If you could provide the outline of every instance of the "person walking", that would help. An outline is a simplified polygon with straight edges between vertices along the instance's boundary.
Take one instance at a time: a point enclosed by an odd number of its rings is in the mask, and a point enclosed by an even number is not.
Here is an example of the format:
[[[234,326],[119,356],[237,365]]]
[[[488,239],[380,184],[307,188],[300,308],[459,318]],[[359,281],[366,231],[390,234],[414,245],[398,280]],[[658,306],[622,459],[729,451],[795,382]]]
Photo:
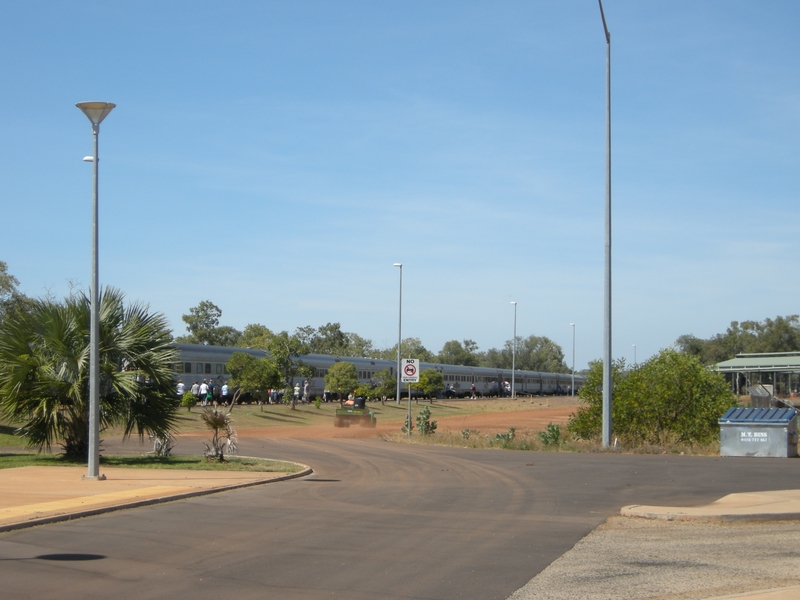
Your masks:
[[[309,381],[305,380],[303,385],[302,398],[302,404],[308,404],[309,400]]]
[[[471,399],[476,399],[476,387],[474,383],[472,383],[471,388]]]
[[[176,393],[179,399],[183,399],[182,398],[185,392],[185,386],[182,381],[182,380],[179,379],[176,389]]]
[[[301,390],[299,382],[294,385],[292,401],[292,408],[294,409],[296,406],[297,402],[300,398],[300,396]]]
[[[229,399],[228,397],[229,395],[229,390],[228,383],[226,382],[222,384],[221,391],[221,399],[223,404],[227,404]]]
[[[207,397],[209,388],[205,378],[202,383],[199,387],[199,395],[201,406],[205,407],[207,404]]]

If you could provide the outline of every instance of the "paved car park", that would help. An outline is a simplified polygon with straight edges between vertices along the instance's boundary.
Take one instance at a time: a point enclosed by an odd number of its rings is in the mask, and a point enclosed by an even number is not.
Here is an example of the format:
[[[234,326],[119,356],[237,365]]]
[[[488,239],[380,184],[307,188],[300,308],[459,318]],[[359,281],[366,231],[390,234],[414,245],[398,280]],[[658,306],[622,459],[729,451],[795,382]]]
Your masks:
[[[315,472],[308,477],[0,534],[0,585],[5,597],[62,597],[65,590],[84,597],[131,596],[157,598],[168,596],[318,598],[507,598],[569,551],[588,534],[627,505],[693,506],[710,503],[729,493],[787,489],[798,477],[800,462],[788,459],[761,459],[649,455],[537,453],[394,444],[376,440],[320,440],[249,438],[240,440],[241,454],[297,461],[311,466]]]

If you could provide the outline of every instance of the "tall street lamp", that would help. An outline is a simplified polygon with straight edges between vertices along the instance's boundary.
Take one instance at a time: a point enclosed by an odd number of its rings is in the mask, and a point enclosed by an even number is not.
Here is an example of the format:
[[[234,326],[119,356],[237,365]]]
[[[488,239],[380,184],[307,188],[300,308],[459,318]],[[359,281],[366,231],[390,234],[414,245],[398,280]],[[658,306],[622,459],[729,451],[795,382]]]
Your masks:
[[[611,442],[612,424],[612,314],[611,239],[611,36],[606,23],[602,4],[602,0],[598,0],[607,45],[606,60],[606,180],[605,207],[605,265],[604,288],[604,324],[603,367],[602,448],[608,448]]]
[[[397,381],[396,390],[396,402],[399,406],[401,393],[401,379],[400,375],[401,371],[401,349],[402,317],[402,263],[394,263],[393,266],[399,268],[399,302],[398,325],[398,337],[397,358],[396,377]]]
[[[93,165],[92,250],[92,270],[90,292],[90,357],[89,380],[89,435],[88,472],[86,479],[106,479],[99,475],[99,305],[98,244],[98,170],[99,164],[98,141],[100,124],[116,105],[108,102],[80,102],[75,105],[85,114],[92,124],[94,144]]]
[[[576,323],[569,323],[573,330],[572,357],[572,368],[571,391],[571,396],[575,396],[575,358],[576,336]]]
[[[631,346],[633,347],[634,357],[634,365],[636,368],[637,364],[636,347],[636,343]]]
[[[515,382],[515,367],[516,345],[517,345],[516,338],[517,305],[517,302],[513,301],[511,303],[514,307],[514,326],[513,331],[512,354],[512,399],[516,399]]]

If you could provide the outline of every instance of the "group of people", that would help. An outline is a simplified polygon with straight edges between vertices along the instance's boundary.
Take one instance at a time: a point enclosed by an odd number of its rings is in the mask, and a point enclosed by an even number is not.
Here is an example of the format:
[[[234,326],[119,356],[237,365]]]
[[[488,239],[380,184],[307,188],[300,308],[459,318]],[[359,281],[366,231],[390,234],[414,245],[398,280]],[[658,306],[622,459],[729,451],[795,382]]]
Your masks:
[[[201,384],[199,381],[194,381],[188,393],[192,394],[200,404],[204,407],[210,404],[227,404],[230,402],[229,391],[229,387],[226,381],[221,385],[216,385],[212,379],[207,380],[203,379]],[[185,393],[187,393],[185,384],[179,379],[176,391],[178,397],[182,400]]]

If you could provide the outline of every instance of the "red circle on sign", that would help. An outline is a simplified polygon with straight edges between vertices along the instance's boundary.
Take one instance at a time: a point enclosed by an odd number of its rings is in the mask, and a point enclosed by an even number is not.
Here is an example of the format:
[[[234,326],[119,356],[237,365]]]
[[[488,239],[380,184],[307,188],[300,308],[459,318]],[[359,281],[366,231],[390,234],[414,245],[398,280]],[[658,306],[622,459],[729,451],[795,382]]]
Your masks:
[[[404,367],[404,373],[408,376],[412,376],[416,374],[416,368],[414,365],[410,364]]]

